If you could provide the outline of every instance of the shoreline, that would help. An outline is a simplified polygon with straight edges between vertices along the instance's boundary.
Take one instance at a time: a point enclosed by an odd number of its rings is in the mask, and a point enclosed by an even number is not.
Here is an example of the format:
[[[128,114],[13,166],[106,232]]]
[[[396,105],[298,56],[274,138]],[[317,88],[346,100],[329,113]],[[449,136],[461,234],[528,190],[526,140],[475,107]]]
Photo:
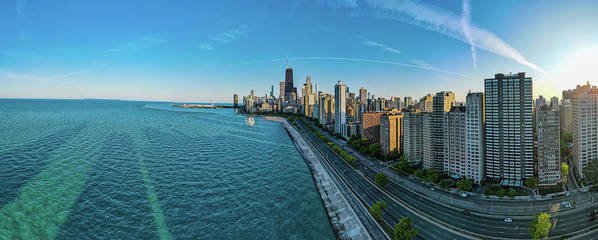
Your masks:
[[[274,116],[263,116],[264,120],[280,122],[287,133],[293,142],[297,150],[301,155],[308,167],[312,176],[313,183],[318,191],[323,205],[328,216],[329,221],[337,239],[372,239],[350,205],[340,191],[318,159],[314,159],[316,155],[310,149],[300,143],[306,144],[302,138],[294,135],[299,134],[296,129],[289,129],[290,125],[285,118]]]

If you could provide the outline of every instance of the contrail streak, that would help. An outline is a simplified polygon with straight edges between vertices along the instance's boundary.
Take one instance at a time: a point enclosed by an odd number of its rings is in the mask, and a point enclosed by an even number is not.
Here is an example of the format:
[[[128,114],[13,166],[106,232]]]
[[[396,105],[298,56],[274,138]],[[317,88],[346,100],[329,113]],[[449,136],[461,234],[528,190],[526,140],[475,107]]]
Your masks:
[[[353,14],[358,13],[358,15],[368,16],[376,18],[388,19],[402,21],[421,28],[439,33],[469,44],[471,46],[473,42],[476,49],[477,48],[510,59],[529,67],[541,73],[546,74],[546,72],[537,65],[528,61],[518,50],[508,44],[492,32],[467,21],[466,25],[470,27],[465,31],[461,23],[461,17],[454,13],[416,0],[370,0],[354,1],[350,4],[340,3],[333,0],[329,0],[331,4],[334,4],[354,10]],[[468,30],[469,33],[469,38],[465,35]]]
[[[290,60],[300,61],[303,60],[334,60],[347,61],[364,62],[373,63],[388,64],[392,65],[408,67],[437,72],[463,77],[471,79],[477,80],[478,78],[465,74],[453,72],[430,66],[419,65],[406,63],[387,61],[371,59],[355,58],[333,57],[298,57],[294,58],[287,58]],[[233,64],[230,66],[235,66],[253,64],[259,63],[274,62],[284,61],[287,60],[286,58],[279,58],[273,59],[252,61],[241,63]]]
[[[468,42],[470,46],[470,50],[471,52],[474,69],[475,71],[477,68],[477,62],[475,50],[475,47],[471,33],[471,28],[470,24],[471,18],[471,14],[470,1],[468,0],[463,0],[462,9],[462,13],[460,21],[463,31],[464,35]]]

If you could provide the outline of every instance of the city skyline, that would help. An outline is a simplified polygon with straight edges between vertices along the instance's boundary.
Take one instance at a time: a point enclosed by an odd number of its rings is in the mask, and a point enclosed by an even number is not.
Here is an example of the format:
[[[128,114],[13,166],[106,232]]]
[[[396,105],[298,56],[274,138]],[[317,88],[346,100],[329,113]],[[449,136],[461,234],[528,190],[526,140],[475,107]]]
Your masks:
[[[59,4],[19,1],[0,4],[2,34],[0,40],[0,98],[94,98],[194,102],[231,102],[231,94],[249,92],[251,86],[265,86],[255,90],[257,95],[269,94],[271,86],[283,81],[287,58],[294,70],[294,78],[301,80],[309,75],[322,91],[331,93],[337,81],[344,81],[355,93],[362,85],[379,96],[409,96],[417,99],[427,94],[446,90],[454,92],[457,101],[464,101],[468,90],[483,91],[481,80],[498,72],[525,72],[534,79],[534,99],[539,95],[560,97],[562,90],[574,88],[580,82],[596,83],[591,73],[596,67],[598,31],[596,21],[592,14],[597,4],[591,1],[565,2],[511,1],[496,3],[460,1],[433,3],[429,1],[396,1],[366,0],[362,1],[319,1],[261,4],[243,2],[234,10],[222,3],[179,2],[175,5],[164,5],[152,0],[143,7],[114,2],[87,4],[72,2]],[[522,14],[515,18],[503,18],[499,16],[515,9],[537,9],[529,14]],[[129,11],[136,11],[136,19],[129,16]],[[415,13],[414,8],[427,10]],[[94,11],[101,8],[111,11]]]

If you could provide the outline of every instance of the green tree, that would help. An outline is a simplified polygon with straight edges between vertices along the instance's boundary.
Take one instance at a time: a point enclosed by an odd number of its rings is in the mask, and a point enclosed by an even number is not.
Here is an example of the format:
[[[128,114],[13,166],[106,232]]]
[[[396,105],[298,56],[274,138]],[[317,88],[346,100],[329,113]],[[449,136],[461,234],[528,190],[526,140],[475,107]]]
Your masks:
[[[398,163],[396,163],[394,164],[394,168],[399,171],[411,174],[415,170],[411,167],[410,163],[402,158],[404,160],[402,160]]]
[[[375,177],[375,181],[378,186],[383,187],[386,185],[387,181],[387,176],[383,173],[377,173]]]
[[[506,194],[507,193],[505,189],[503,188],[502,187],[499,191],[498,189],[497,196],[502,197],[504,197]]]
[[[417,234],[417,229],[414,228],[412,220],[408,217],[404,217],[396,224],[394,232],[394,240],[409,240],[415,238]]]
[[[563,162],[561,167],[562,169],[562,175],[566,177],[569,173],[569,165],[567,163]]]
[[[354,141],[359,139],[359,137],[358,136],[353,134],[354,135],[351,135],[348,141],[349,143],[354,142]]]
[[[389,157],[390,160],[392,160],[400,157],[400,152],[399,154],[398,148],[395,148],[394,150],[390,152]]]
[[[440,180],[442,176],[441,175],[436,169],[432,168],[425,170],[425,176],[423,177],[423,181],[425,182],[429,182],[438,183]]]
[[[538,179],[536,177],[532,177],[525,180],[525,185],[529,188],[533,190],[536,189],[536,188],[538,184]]]
[[[440,187],[444,189],[449,189],[451,186],[452,185],[450,180],[444,180],[440,181]]]
[[[488,189],[485,189],[484,194],[487,198],[488,196],[493,194],[493,192],[490,188],[486,188]]]
[[[385,208],[387,204],[386,203],[385,201],[379,201],[370,207],[369,212],[377,221],[382,221],[382,214],[383,208]]]
[[[550,228],[552,227],[552,223],[550,221],[551,216],[547,213],[542,213],[532,220],[532,221],[530,225],[530,232],[533,239],[547,239],[549,234]]]
[[[379,154],[380,150],[380,144],[378,143],[374,143],[368,146],[369,153],[370,158],[371,157],[375,157]]]
[[[511,198],[513,198],[517,195],[517,191],[513,188],[510,188],[507,195]]]
[[[415,177],[422,178],[424,175],[424,171],[420,169],[416,169],[418,170],[415,170],[413,174]]]
[[[472,180],[468,180],[465,178],[461,178],[457,184],[458,189],[461,191],[472,191],[473,187],[473,182]]]
[[[368,147],[366,146],[361,146],[359,149],[359,150],[361,153],[365,153],[368,152]]]

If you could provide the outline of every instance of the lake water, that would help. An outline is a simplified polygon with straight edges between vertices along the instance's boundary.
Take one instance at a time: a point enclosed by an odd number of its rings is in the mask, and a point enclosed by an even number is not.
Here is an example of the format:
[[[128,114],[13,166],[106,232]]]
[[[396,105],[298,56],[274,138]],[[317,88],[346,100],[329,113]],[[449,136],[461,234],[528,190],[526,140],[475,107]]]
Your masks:
[[[253,125],[247,124],[245,116],[234,113],[234,109],[184,109],[171,107],[169,103],[92,100],[20,100],[0,99],[0,239],[335,239],[334,234],[308,168],[280,123],[272,122],[256,118]]]

